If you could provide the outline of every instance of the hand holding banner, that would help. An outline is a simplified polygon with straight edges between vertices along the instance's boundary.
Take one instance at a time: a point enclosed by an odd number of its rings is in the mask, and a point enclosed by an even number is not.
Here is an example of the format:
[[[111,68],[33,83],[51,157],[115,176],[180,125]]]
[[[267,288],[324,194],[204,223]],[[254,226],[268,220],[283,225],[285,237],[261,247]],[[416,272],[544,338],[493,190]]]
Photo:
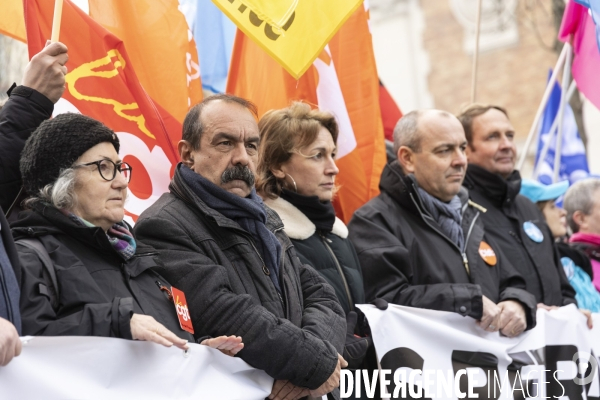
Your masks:
[[[370,305],[360,305],[361,309],[368,318],[381,368],[378,372],[382,388],[393,398],[404,395],[413,398],[446,399],[469,398],[490,399],[559,398],[564,395],[573,400],[600,396],[600,383],[597,366],[600,353],[600,315],[594,315],[596,322],[595,329],[587,329],[585,317],[572,305],[553,311],[537,310],[537,327],[512,339],[480,329],[474,320],[454,313],[390,305],[384,312]],[[343,397],[356,387],[357,376],[346,375],[342,380],[341,392]]]

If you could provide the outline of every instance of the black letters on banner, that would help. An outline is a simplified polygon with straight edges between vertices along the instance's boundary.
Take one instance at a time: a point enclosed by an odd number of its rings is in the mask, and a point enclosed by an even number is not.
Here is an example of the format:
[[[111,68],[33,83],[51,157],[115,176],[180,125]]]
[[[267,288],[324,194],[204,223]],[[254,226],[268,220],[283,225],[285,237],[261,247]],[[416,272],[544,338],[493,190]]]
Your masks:
[[[481,368],[486,377],[498,375],[498,360],[496,356],[490,353],[462,351],[455,350],[452,354],[452,363],[455,376],[459,370],[469,368]],[[489,384],[494,382],[492,377],[491,383],[489,380],[484,386],[478,387],[473,387],[473,393],[478,395],[479,400],[486,398],[496,400],[500,398],[501,391],[494,392],[493,387]],[[459,378],[459,388],[462,393],[468,393],[469,389],[468,380],[468,375],[466,374]]]
[[[510,385],[515,400],[524,400],[542,395],[540,388],[545,386],[545,398],[554,399],[566,396],[571,400],[584,400],[583,391],[589,392],[592,384],[591,377],[595,377],[600,381],[600,369],[597,362],[587,362],[587,370],[582,374],[580,370],[580,363],[588,361],[584,359],[573,359],[579,349],[573,345],[549,345],[539,349],[509,354],[513,361],[508,367],[507,375],[501,376],[498,371],[498,358],[491,353],[463,351],[456,350],[452,352],[452,365],[455,376],[458,371],[470,368],[480,368],[486,376],[487,382],[485,386],[471,388],[474,394],[478,394],[480,399],[501,399],[501,385]],[[404,347],[392,349],[381,358],[381,368],[391,371],[390,383],[387,387],[388,393],[393,394],[396,388],[393,377],[396,370],[402,368],[406,368],[423,371],[424,359],[414,350]],[[567,363],[575,361],[576,375],[580,379],[588,378],[584,383],[579,384],[572,378],[560,379],[566,372],[563,362]],[[463,393],[469,393],[468,374],[463,374],[459,379],[459,390]],[[524,368],[531,365],[538,365],[537,370],[543,369],[546,373],[527,373]],[[423,389],[414,384],[412,392],[420,393],[420,399],[425,399]],[[600,397],[594,397],[587,395],[587,400],[600,400]],[[412,399],[407,386],[407,398]],[[589,357],[596,359],[593,353]]]
[[[390,383],[387,387],[388,393],[393,394],[396,386],[394,382],[393,376],[396,370],[400,368],[410,368],[416,370],[422,370],[424,365],[424,360],[420,355],[411,349],[402,347],[388,351],[383,357],[380,363],[382,369],[390,369],[392,374],[392,379],[390,379]],[[423,389],[417,392],[416,384],[413,388],[413,392],[421,393],[419,399],[427,399],[423,397]],[[407,399],[411,399],[409,390],[406,391]]]

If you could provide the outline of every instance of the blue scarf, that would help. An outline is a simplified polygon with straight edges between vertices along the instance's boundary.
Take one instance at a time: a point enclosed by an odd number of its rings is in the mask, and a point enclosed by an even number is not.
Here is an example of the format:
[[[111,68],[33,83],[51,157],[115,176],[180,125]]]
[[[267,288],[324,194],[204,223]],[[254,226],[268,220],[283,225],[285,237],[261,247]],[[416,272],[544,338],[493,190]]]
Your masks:
[[[257,250],[270,273],[270,277],[277,291],[281,293],[279,282],[279,274],[282,251],[281,245],[276,237],[265,225],[267,221],[267,216],[262,199],[258,196],[253,188],[249,196],[245,198],[232,194],[216,185],[182,164],[179,170],[183,179],[196,195],[211,208],[239,224],[241,228],[250,233],[255,241]]]
[[[439,225],[443,233],[453,242],[454,242],[462,253],[464,250],[464,239],[462,227],[461,202],[459,196],[454,196],[449,203],[445,203],[431,195],[419,186],[418,190],[422,203],[426,210]]]

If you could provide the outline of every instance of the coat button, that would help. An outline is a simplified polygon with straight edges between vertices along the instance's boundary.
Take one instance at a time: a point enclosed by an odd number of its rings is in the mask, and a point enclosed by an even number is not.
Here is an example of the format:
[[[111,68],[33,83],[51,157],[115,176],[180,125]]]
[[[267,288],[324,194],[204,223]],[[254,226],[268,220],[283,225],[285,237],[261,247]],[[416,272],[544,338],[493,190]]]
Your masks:
[[[268,269],[264,264],[262,267],[262,269],[265,275],[269,276],[270,275],[270,271]]]
[[[467,309],[465,306],[461,306],[459,309],[460,312],[462,313],[466,313]]]

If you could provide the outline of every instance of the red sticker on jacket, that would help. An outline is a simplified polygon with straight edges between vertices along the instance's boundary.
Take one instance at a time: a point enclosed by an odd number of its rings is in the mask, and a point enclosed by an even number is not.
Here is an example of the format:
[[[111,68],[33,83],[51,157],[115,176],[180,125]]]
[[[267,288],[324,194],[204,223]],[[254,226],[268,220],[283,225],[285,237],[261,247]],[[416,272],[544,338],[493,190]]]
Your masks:
[[[171,291],[172,295],[180,325],[182,329],[194,335],[194,331],[192,323],[191,318],[184,293],[172,286]]]
[[[497,262],[497,258],[495,253],[493,249],[486,242],[482,241],[480,244],[479,249],[479,253],[480,255],[487,264],[491,266],[495,266]]]

